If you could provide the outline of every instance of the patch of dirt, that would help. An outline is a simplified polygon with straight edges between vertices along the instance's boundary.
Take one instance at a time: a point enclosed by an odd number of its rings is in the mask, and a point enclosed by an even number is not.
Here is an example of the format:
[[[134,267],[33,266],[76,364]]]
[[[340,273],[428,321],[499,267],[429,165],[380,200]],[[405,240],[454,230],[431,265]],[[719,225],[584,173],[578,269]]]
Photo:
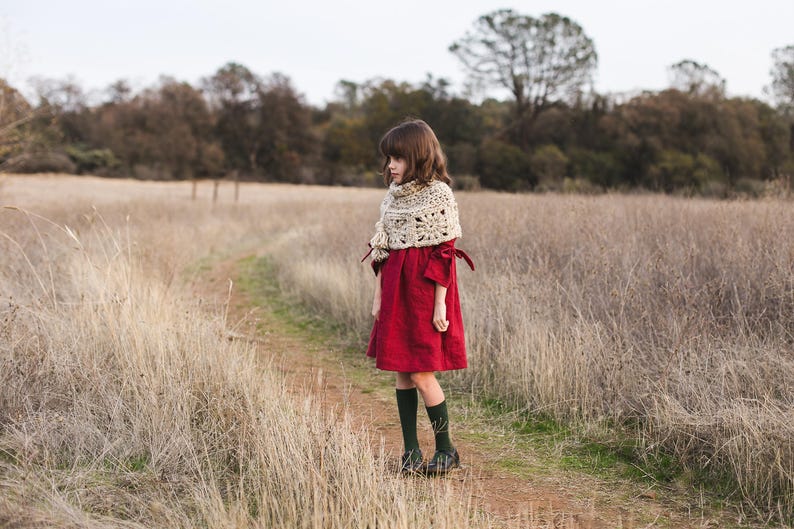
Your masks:
[[[501,445],[499,439],[488,438],[480,443],[469,436],[455,439],[455,410],[451,409],[451,434],[462,458],[463,469],[443,478],[405,478],[410,479],[446,479],[469,488],[480,510],[488,512],[498,526],[522,528],[537,527],[576,529],[663,527],[685,528],[723,526],[720,522],[698,516],[688,508],[660,498],[655,491],[634,490],[638,485],[607,483],[582,473],[551,470],[530,478],[521,477],[499,467],[500,458],[532,457],[524,451],[518,450],[506,440]],[[291,391],[297,394],[311,390],[333,413],[347,413],[356,427],[369,433],[374,454],[383,448],[396,462],[402,452],[402,438],[393,390],[384,382],[392,376],[372,368],[371,378],[358,382],[347,367],[343,354],[330,343],[317,343],[298,332],[290,331],[269,306],[258,306],[236,287],[229,298],[229,281],[238,278],[237,266],[243,255],[216,264],[194,287],[196,294],[218,304],[229,303],[230,338],[254,340],[260,344],[259,349],[283,371]],[[433,437],[420,400],[419,413],[420,443],[425,449],[425,456],[432,455]]]

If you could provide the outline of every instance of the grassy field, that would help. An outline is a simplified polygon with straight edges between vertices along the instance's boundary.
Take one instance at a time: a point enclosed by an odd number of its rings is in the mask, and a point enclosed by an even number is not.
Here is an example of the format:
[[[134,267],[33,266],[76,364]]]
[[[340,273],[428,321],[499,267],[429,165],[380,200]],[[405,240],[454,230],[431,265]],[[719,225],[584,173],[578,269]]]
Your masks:
[[[201,290],[201,259],[251,250],[292,229],[295,220],[282,216],[291,200],[303,200],[304,189],[260,188],[247,205],[211,207],[207,200],[189,201],[189,187],[61,178],[19,178],[3,183],[0,202],[20,206],[0,210],[0,527],[254,527],[313,528],[392,527],[397,528],[491,526],[468,505],[468,494],[431,480],[421,487],[396,477],[383,457],[371,457],[369,438],[339,415],[326,412],[310,393],[298,398],[289,397],[283,380],[252,343],[227,340],[230,329],[225,305],[190,294]]]
[[[463,305],[471,367],[458,375],[455,382],[470,392],[531,414],[599,431],[611,427],[633,438],[635,457],[655,465],[661,461],[675,469],[658,469],[660,473],[690,473],[694,484],[706,483],[761,517],[789,521],[794,513],[794,229],[793,203],[775,200],[722,202],[659,196],[599,196],[513,195],[482,192],[458,194],[464,235],[459,244],[472,255],[479,269],[473,273],[459,266]],[[356,260],[369,236],[381,191],[321,204],[307,198],[304,206],[292,208],[296,226],[280,236],[272,255],[279,266],[281,284],[315,310],[367,336],[372,274]]]
[[[0,391],[2,511],[34,509],[32,515],[85,524],[99,516],[126,517],[144,524],[232,526],[339,527],[375,518],[396,520],[394,527],[411,526],[444,505],[432,527],[471,525],[475,517],[443,488],[418,493],[374,471],[380,462],[354,463],[362,442],[350,429],[327,427],[332,418],[311,415],[310,406],[278,400],[279,383],[248,349],[224,340],[223,307],[216,308],[214,320],[186,294],[187,270],[204,256],[256,249],[268,255],[285,293],[364,339],[369,331],[373,276],[361,263],[383,190],[246,185],[236,206],[226,194],[214,208],[205,197],[191,203],[189,185],[67,179],[30,180],[18,177],[0,187],[0,203],[20,204],[58,225],[19,210],[3,210],[1,217]],[[480,192],[458,194],[464,236],[458,244],[472,255],[478,271],[458,267],[471,367],[450,379],[457,387],[502,406],[582,429],[630,437],[634,458],[667,462],[764,519],[791,520],[794,514],[794,208],[791,202],[770,200],[721,202],[658,196],[602,196],[514,195]],[[326,445],[337,447],[325,473],[294,483],[278,468],[285,461],[311,462]],[[385,501],[374,497],[353,515],[339,503],[350,490],[388,490]],[[123,500],[102,506],[103,491],[119,491]],[[271,446],[284,447],[275,458]]]

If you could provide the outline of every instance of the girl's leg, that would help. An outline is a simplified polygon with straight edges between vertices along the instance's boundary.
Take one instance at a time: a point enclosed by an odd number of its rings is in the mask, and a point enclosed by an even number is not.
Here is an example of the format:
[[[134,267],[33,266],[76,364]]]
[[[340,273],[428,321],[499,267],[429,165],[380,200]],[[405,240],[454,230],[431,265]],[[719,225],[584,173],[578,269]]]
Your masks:
[[[405,451],[402,458],[402,471],[408,472],[420,470],[422,463],[422,457],[417,436],[417,416],[418,398],[416,386],[411,380],[410,373],[398,373],[396,377],[396,397],[403,436]]]
[[[432,407],[444,402],[445,398],[444,393],[433,372],[418,372],[408,374],[412,385],[414,385],[422,396],[424,403],[426,407]]]
[[[396,389],[411,389],[416,388],[416,384],[412,381],[411,377],[411,373],[396,372]]]
[[[449,434],[449,424],[447,408],[443,391],[433,372],[411,373],[411,379],[422,395],[435,437],[436,453],[428,464],[427,471],[431,473],[442,473],[459,466],[459,457],[452,444]]]
[[[457,450],[452,445],[452,441],[449,436],[449,415],[447,411],[447,403],[444,396],[444,391],[433,372],[422,372],[420,373],[397,373],[398,408],[400,391],[410,391],[402,388],[414,388],[414,399],[417,388],[422,395],[436,441],[436,453],[427,465],[427,472],[433,474],[442,474],[461,465]],[[412,416],[413,420],[413,436],[416,437],[416,403],[414,403]],[[403,455],[403,469],[406,469],[406,455]],[[402,411],[400,411],[400,421],[404,426]],[[403,425],[403,439],[406,431]]]

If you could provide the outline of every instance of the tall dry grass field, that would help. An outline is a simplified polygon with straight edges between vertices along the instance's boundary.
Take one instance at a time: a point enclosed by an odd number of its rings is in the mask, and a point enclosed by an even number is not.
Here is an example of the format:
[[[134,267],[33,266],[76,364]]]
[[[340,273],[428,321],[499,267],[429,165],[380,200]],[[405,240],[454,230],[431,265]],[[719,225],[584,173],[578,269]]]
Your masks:
[[[679,464],[718,484],[728,495],[764,517],[791,519],[794,511],[794,203],[774,200],[721,202],[660,196],[534,196],[484,193],[458,193],[464,236],[458,243],[475,258],[477,272],[458,267],[471,366],[455,379],[472,393],[501,399],[511,405],[585,426],[616,424],[635,430],[644,455],[672,454]],[[354,329],[365,339],[369,330],[373,274],[355,258],[364,253],[383,191],[351,195],[343,202],[327,202],[307,191],[305,209],[295,210],[295,227],[278,237],[270,255],[279,266],[280,284],[319,312]]]
[[[255,247],[270,257],[283,290],[330,320],[343,323],[365,340],[369,332],[373,275],[361,262],[384,190],[245,185],[240,204],[211,207],[205,198],[191,204],[188,184],[143,184],[75,179],[26,182],[16,177],[1,192],[17,201],[40,203],[43,196],[56,196],[58,203],[35,210],[78,231],[77,243],[69,233],[15,211],[2,212],[2,231],[15,239],[2,241],[1,289],[15,300],[2,308],[2,369],[3,481],[5,507],[37,497],[59,516],[84,516],[74,506],[99,504],[104,496],[85,484],[123,491],[125,500],[97,509],[110,515],[122,508],[147,524],[162,512],[177,526],[191,520],[248,520],[254,526],[264,513],[281,521],[297,515],[303,527],[313,524],[326,501],[333,516],[351,515],[337,502],[337,490],[388,490],[384,507],[374,497],[359,517],[378,512],[405,525],[432,509],[437,496],[421,501],[399,486],[352,459],[362,445],[349,431],[326,428],[327,420],[279,400],[279,381],[261,376],[252,351],[222,341],[223,321],[208,321],[178,285],[188,264],[210,253],[234,255]],[[471,368],[454,375],[454,382],[469,391],[588,428],[612,424],[634,429],[645,454],[670,453],[681,465],[719,483],[730,496],[767,518],[790,519],[794,514],[794,213],[791,202],[770,200],[723,202],[655,196],[538,196],[458,192],[464,237],[458,243],[476,260],[477,272],[458,267]],[[286,496],[304,501],[316,478],[323,484],[308,503],[291,504],[262,483],[289,483],[290,477],[270,469],[310,454],[319,457],[327,446],[334,446],[331,471],[287,487]],[[105,479],[108,470],[141,466],[148,471],[128,471],[128,483]],[[104,217],[92,216],[85,196],[91,196]],[[442,511],[452,526],[461,512]],[[415,505],[402,519],[393,508]]]
[[[0,209],[0,483],[0,525],[12,527],[258,527],[309,528],[390,527],[398,528],[487,526],[468,503],[467,495],[432,480],[420,485],[394,477],[383,459],[370,457],[369,440],[338,415],[323,411],[309,394],[304,399],[287,397],[283,381],[254,345],[228,341],[224,306],[191,297],[191,282],[200,281],[195,263],[208,256],[239,255],[277,242],[310,245],[309,234],[328,217],[309,215],[326,191],[281,187],[245,187],[243,204],[212,207],[205,198],[191,203],[189,186],[70,178],[15,177],[4,183],[0,203],[18,207]],[[357,192],[333,192],[331,200],[342,204]]]

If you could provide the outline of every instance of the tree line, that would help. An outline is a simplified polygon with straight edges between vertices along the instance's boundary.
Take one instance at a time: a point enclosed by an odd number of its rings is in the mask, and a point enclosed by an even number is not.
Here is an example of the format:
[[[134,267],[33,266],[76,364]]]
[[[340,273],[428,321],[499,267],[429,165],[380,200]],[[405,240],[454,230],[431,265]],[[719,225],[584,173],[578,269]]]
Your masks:
[[[595,93],[590,84],[598,59],[594,43],[574,20],[552,12],[536,18],[505,9],[483,15],[449,49],[467,69],[470,87],[498,88],[507,96],[479,99],[451,93],[449,81],[429,75],[423,83],[409,83],[391,79],[340,80],[333,100],[322,108],[310,105],[284,74],[262,75],[231,61],[195,85],[167,77],[136,93],[124,79],[109,86],[99,102],[94,101],[72,80],[37,80],[35,101],[29,101],[0,78],[0,171],[57,171],[152,179],[219,178],[232,173],[248,180],[343,185],[375,185],[381,161],[376,150],[380,135],[407,116],[424,119],[434,128],[448,155],[450,170],[460,186],[513,190],[566,190],[588,192],[610,189],[641,189],[726,196],[737,191],[755,193],[766,181],[789,182],[794,169],[794,45],[772,50],[773,65],[768,92],[773,104],[753,98],[727,97],[723,78],[709,66],[689,59],[670,66],[670,88],[627,95]]]

